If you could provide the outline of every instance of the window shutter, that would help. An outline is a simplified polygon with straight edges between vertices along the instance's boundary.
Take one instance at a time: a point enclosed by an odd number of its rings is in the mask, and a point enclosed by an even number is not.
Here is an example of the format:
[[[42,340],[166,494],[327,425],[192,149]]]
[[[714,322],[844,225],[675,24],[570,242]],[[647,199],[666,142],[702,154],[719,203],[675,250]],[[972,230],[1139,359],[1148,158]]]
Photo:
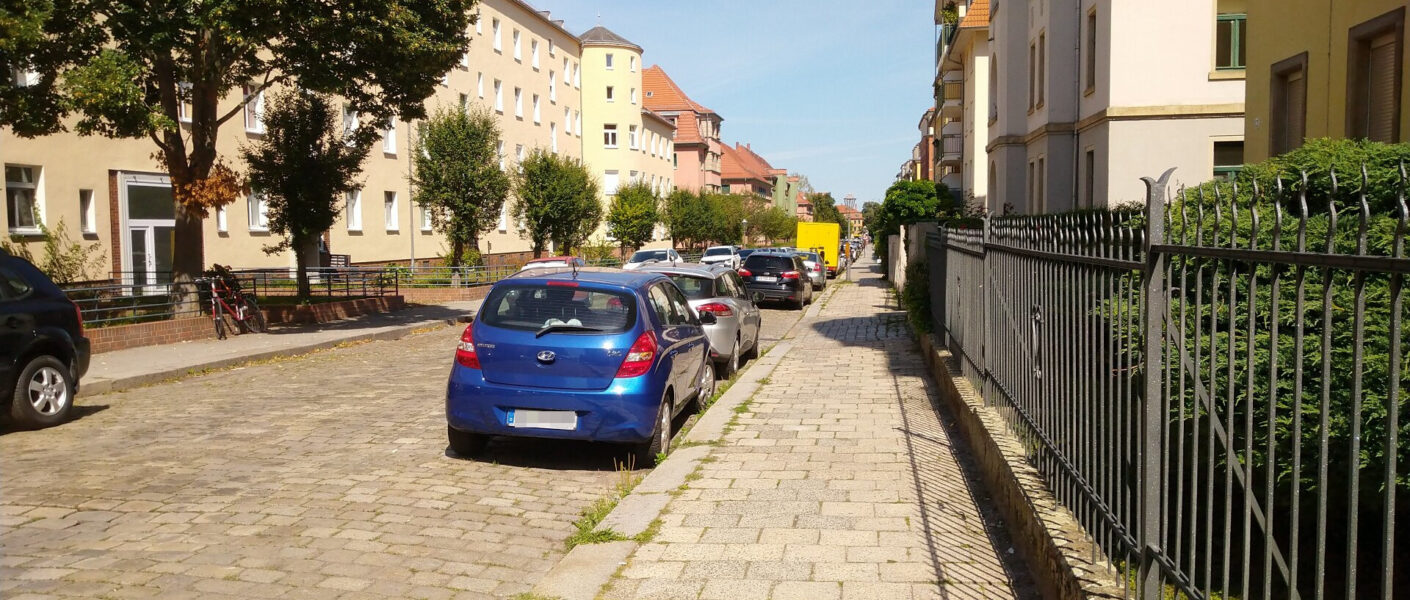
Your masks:
[[[1373,141],[1392,143],[1396,141],[1397,133],[1394,129],[1395,114],[1398,109],[1398,102],[1396,96],[1396,54],[1395,35],[1387,34],[1371,42],[1368,60],[1366,100],[1366,137]]]

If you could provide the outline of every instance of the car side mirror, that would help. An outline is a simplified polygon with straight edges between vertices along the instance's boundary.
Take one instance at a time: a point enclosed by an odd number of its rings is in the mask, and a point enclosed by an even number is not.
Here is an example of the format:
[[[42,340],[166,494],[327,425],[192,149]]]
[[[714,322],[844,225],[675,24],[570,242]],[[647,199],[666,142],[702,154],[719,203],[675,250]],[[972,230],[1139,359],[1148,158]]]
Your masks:
[[[759,292],[755,292],[750,297],[751,301],[755,304],[760,304],[765,300],[763,293]]]
[[[699,315],[699,320],[702,325],[712,325],[718,322],[717,316],[712,312],[701,312]]]

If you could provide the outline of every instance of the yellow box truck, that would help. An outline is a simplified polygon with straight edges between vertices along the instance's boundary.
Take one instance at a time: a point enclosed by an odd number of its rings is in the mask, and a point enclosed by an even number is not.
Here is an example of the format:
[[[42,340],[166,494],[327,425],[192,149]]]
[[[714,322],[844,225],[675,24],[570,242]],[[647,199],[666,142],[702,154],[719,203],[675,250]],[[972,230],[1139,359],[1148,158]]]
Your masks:
[[[820,253],[823,257],[827,272],[829,277],[836,277],[839,267],[840,227],[838,223],[820,222],[801,222],[797,224],[796,248]]]

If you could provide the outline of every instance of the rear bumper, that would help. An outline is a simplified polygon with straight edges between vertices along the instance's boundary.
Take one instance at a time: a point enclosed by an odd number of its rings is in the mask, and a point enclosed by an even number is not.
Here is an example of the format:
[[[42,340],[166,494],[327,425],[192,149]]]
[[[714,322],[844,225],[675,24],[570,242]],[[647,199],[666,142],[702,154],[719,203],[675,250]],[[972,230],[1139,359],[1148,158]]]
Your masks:
[[[751,294],[757,292],[762,294],[766,301],[778,301],[785,300],[790,301],[797,300],[803,297],[804,292],[800,284],[796,289],[789,287],[781,287],[777,285],[763,284],[747,284],[746,289]]]
[[[664,392],[664,378],[655,373],[629,379],[617,379],[605,390],[561,390],[499,385],[486,382],[481,371],[457,366],[452,367],[446,394],[446,414],[448,425],[454,429],[477,434],[616,442],[640,442],[648,439],[654,427],[656,412]],[[577,427],[572,430],[514,427],[507,424],[509,410],[538,410],[571,411],[577,413]]]
[[[714,325],[707,325],[703,327],[710,346],[710,358],[719,361],[731,359],[734,346],[734,341],[738,339],[740,326],[739,317],[735,316],[721,319]]]

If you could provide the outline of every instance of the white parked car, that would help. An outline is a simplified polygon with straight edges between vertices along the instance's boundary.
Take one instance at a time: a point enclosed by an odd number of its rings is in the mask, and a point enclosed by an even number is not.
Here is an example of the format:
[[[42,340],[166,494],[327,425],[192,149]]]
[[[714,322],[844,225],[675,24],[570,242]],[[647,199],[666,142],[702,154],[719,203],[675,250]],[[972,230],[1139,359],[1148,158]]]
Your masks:
[[[641,250],[633,254],[623,266],[622,268],[628,270],[633,270],[644,264],[653,263],[677,263],[684,262],[680,255],[673,249],[656,249],[654,250]]]
[[[706,249],[700,261],[701,264],[707,265],[720,264],[727,265],[732,269],[738,269],[742,261],[739,255],[737,246],[715,246]]]

